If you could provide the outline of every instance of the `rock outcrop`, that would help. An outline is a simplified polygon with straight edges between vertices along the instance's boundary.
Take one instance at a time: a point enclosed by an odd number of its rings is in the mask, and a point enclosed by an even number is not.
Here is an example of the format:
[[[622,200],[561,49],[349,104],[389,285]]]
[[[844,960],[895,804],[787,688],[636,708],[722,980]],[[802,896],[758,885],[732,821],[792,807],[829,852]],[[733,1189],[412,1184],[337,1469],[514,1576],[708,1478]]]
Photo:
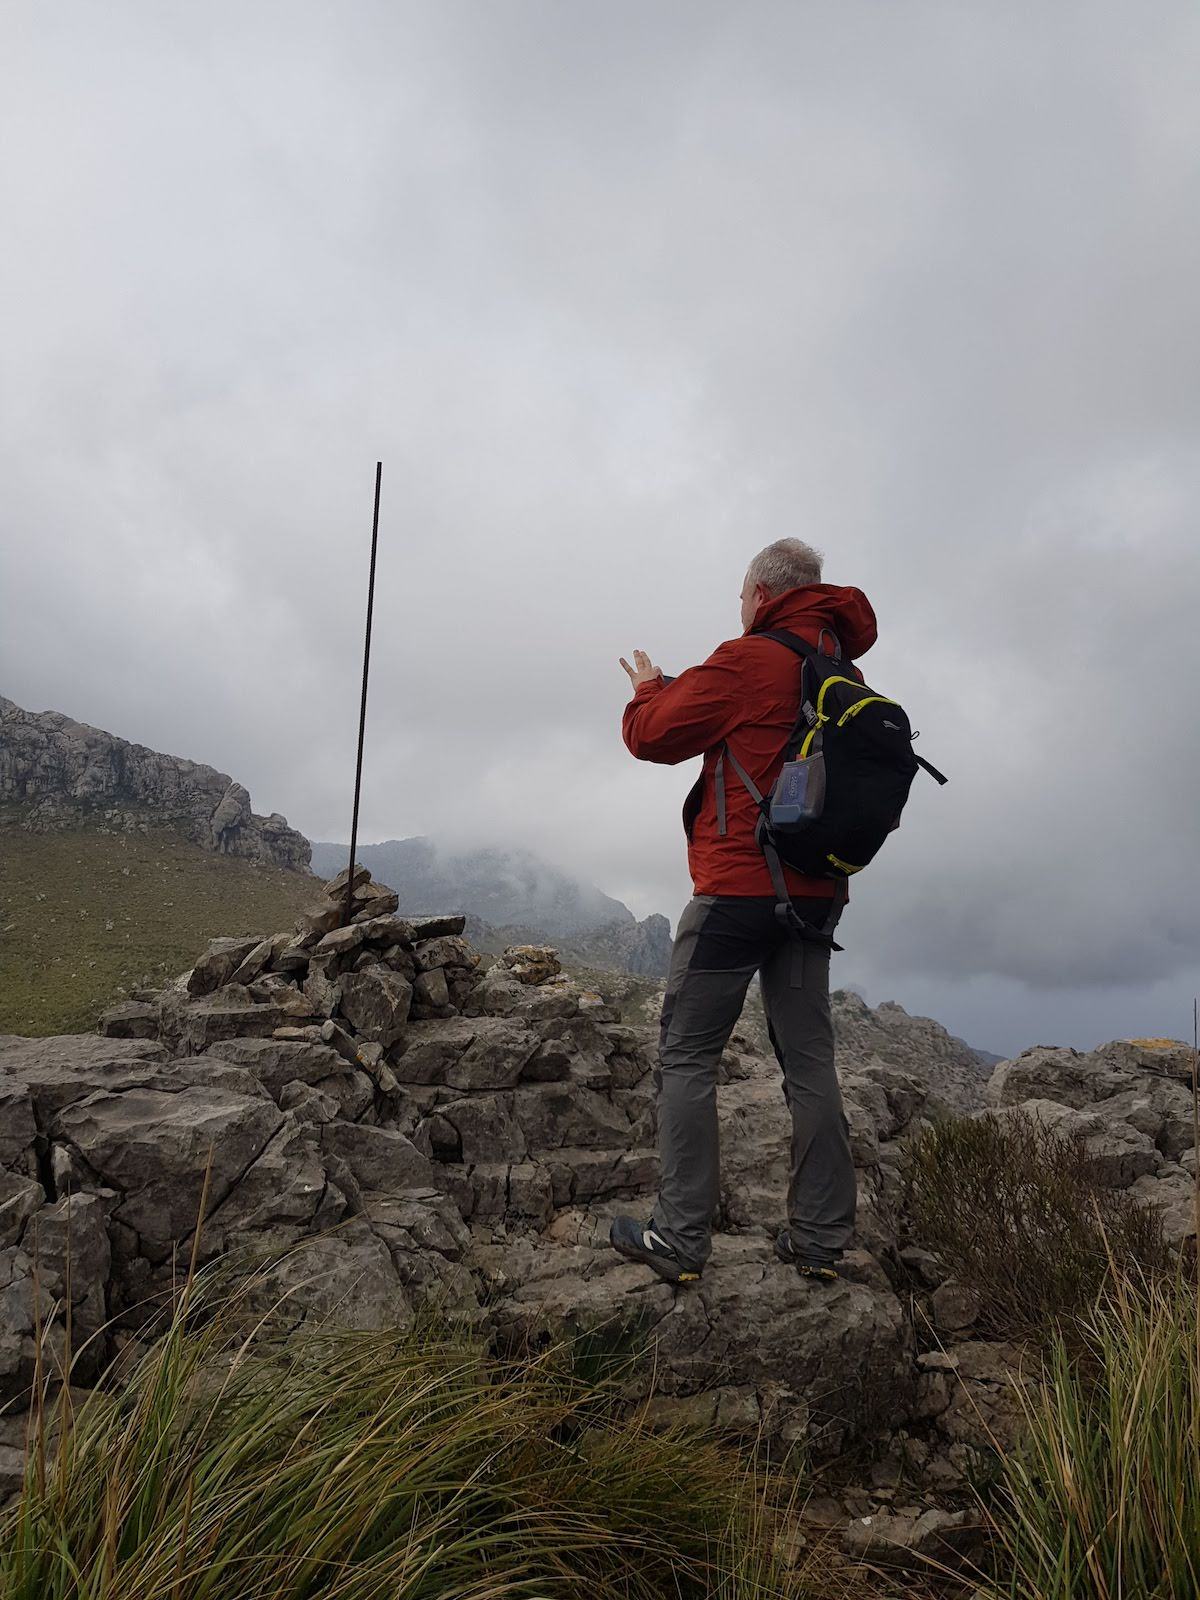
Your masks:
[[[353,921],[340,927],[345,875],[294,933],[214,940],[183,979],[159,994],[121,1003],[102,1018],[100,1037],[0,1041],[0,1161],[6,1294],[0,1338],[0,1395],[15,1398],[32,1376],[34,1327],[63,1337],[61,1248],[73,1232],[72,1324],[93,1333],[106,1317],[133,1331],[174,1282],[207,1190],[200,1259],[238,1248],[279,1254],[307,1240],[290,1299],[297,1316],[329,1313],[365,1325],[405,1319],[424,1307],[476,1319],[504,1343],[525,1346],[574,1330],[616,1340],[653,1337],[659,1351],[658,1404],[713,1410],[728,1425],[831,1452],[884,1416],[900,1417],[915,1388],[903,1307],[879,1265],[864,1254],[853,1277],[819,1296],[772,1260],[771,1240],[785,1186],[786,1116],[773,1065],[731,1050],[723,1074],[727,1137],[722,1233],[713,1267],[694,1295],[682,1297],[608,1249],[607,1224],[617,1208],[646,1209],[657,1178],[651,1030],[621,1023],[605,1001],[561,975],[553,951],[524,946],[483,972],[457,917],[405,919],[365,872],[355,875]],[[876,1062],[849,1087],[867,1214],[887,1180],[884,1144],[920,1112],[922,1092],[905,1077]]]
[[[1196,1236],[1195,1174],[1197,1153],[1194,1142],[1191,1048],[1175,1040],[1117,1041],[1090,1052],[1037,1045],[995,1068],[987,1087],[988,1108],[1001,1117],[1017,1109],[1059,1132],[1080,1137],[1104,1183],[1127,1192],[1160,1213],[1167,1242],[1175,1247]]]
[[[202,1261],[231,1251],[266,1260],[291,1316],[378,1327],[434,1312],[472,1322],[499,1348],[529,1349],[574,1333],[616,1349],[648,1344],[647,1358],[628,1367],[629,1394],[665,1417],[689,1417],[820,1461],[869,1436],[876,1444],[870,1482],[850,1502],[869,1546],[921,1550],[933,1536],[925,1502],[969,1487],[989,1438],[1006,1438],[1020,1414],[1021,1350],[973,1336],[980,1302],[901,1229],[904,1139],[947,1109],[942,1041],[923,1073],[912,1037],[902,1066],[884,1050],[870,1016],[857,1016],[867,1046],[855,1060],[841,1037],[843,1088],[860,1188],[859,1239],[836,1286],[807,1284],[773,1259],[772,1242],[785,1194],[789,1123],[776,1067],[745,1034],[735,1035],[719,1076],[723,1175],[714,1256],[699,1285],[676,1291],[610,1251],[606,1230],[616,1210],[646,1214],[657,1179],[652,1027],[632,1024],[560,971],[554,951],[525,945],[484,969],[456,917],[401,918],[393,892],[354,874],[351,921],[343,927],[346,874],[293,932],[214,940],[176,984],[113,1008],[96,1037],[0,1038],[0,1405],[21,1407],[33,1375],[38,1331],[51,1356],[65,1344],[68,1296],[74,1346],[91,1339],[76,1380],[88,1382],[170,1294],[194,1245]],[[1081,1132],[1110,1180],[1159,1207],[1176,1242],[1191,1232],[1190,1060],[1182,1048],[1116,1045],[1094,1052],[1031,1050],[992,1074],[989,1115],[1017,1106]],[[937,1539],[959,1524],[936,1517]]]
[[[0,802],[25,808],[25,826],[36,831],[74,825],[84,818],[102,820],[112,829],[134,829],[148,822],[173,829],[205,849],[298,870],[308,869],[311,845],[277,813],[264,818],[253,813],[246,789],[227,775],[203,764],[153,751],[53,712],[31,713],[0,696]]]
[[[832,1000],[840,1067],[875,1059],[917,1074],[940,1109],[968,1115],[982,1106],[990,1069],[985,1058],[932,1019],[911,1014],[893,1000],[872,1008],[853,990],[836,990]]]
[[[577,938],[575,948],[585,962],[602,970],[614,970],[641,976],[660,977],[668,973],[672,944],[670,924],[666,917],[656,912],[639,921],[614,923]]]

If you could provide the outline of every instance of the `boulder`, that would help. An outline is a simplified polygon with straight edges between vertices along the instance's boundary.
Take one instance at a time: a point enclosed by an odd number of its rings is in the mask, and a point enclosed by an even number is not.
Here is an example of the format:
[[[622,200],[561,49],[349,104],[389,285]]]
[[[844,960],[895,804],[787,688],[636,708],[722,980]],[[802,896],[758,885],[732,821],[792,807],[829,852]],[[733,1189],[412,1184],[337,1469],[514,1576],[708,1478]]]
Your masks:
[[[401,975],[386,968],[378,968],[346,975],[340,981],[340,1012],[362,1039],[379,1042],[386,1050],[405,1037],[413,989]]]
[[[1092,1161],[1100,1181],[1111,1188],[1126,1188],[1140,1177],[1156,1172],[1163,1164],[1163,1156],[1149,1137],[1127,1123],[1109,1120],[1100,1110],[1078,1110],[1051,1100],[1034,1100],[994,1113],[1002,1118],[1011,1112],[1031,1117],[1060,1136],[1079,1139]]]
[[[1038,1046],[1027,1050],[1013,1060],[997,1065],[989,1079],[986,1092],[988,1104],[997,1107],[1015,1106],[1030,1101],[1051,1101],[1079,1110],[1136,1086],[1135,1075],[1072,1049]]]
[[[427,1157],[408,1138],[394,1130],[336,1121],[328,1124],[321,1130],[322,1149],[336,1154],[342,1159],[362,1188],[389,1194],[418,1190],[428,1192],[439,1188],[436,1170]]]
[[[430,915],[407,918],[411,926],[413,940],[418,942],[445,936],[457,936],[463,934],[466,924],[466,915]]]
[[[239,965],[261,941],[261,935],[241,938],[219,938],[212,940],[187,977],[187,992],[199,996],[209,994],[229,981]]]
[[[303,1022],[315,1016],[312,1004],[297,990],[289,988],[266,1000],[257,1000],[247,988],[230,984],[214,993],[195,999],[169,991],[164,996],[162,1004],[162,1036],[178,1055],[198,1054],[227,1039],[268,1034],[276,1027]]]
[[[112,1214],[136,1235],[140,1251],[153,1264],[167,1259],[180,1240],[188,1238],[196,1222],[207,1173],[210,1208],[220,1204],[283,1125],[282,1114],[269,1102],[214,1088],[186,1087],[171,1093],[159,1088],[132,1088],[119,1093],[100,1091],[57,1113],[50,1136],[65,1146],[80,1187],[98,1182],[122,1196]]]
[[[521,945],[506,948],[498,960],[498,965],[508,970],[521,984],[538,985],[556,978],[561,972],[557,951],[547,946]]]
[[[450,1004],[450,994],[444,970],[439,967],[426,971],[420,971],[415,978],[414,987],[414,999],[422,1005],[435,1008],[441,1008]]]
[[[263,973],[271,961],[275,950],[274,940],[264,939],[254,946],[246,955],[230,976],[229,982],[233,984],[249,985]]]
[[[939,1508],[931,1508],[914,1515],[877,1511],[851,1520],[844,1535],[843,1546],[847,1553],[859,1560],[928,1573],[931,1563],[941,1567],[957,1565],[965,1557],[977,1552],[984,1542],[985,1530],[981,1517],[973,1511],[949,1511]]]
[[[97,1024],[99,1033],[105,1037],[120,1038],[157,1039],[159,1031],[159,1012],[157,1004],[130,1000],[118,1004],[103,1012]]]
[[[278,1101],[284,1086],[297,1081],[306,1085],[316,1085],[328,1078],[345,1070],[345,1058],[330,1045],[309,1040],[283,1040],[273,1037],[246,1037],[229,1040],[212,1047],[201,1060],[211,1057],[244,1069],[260,1082],[274,1100]]]
[[[368,937],[365,925],[352,923],[349,925],[335,928],[322,936],[313,949],[316,956],[344,956],[362,946]]]

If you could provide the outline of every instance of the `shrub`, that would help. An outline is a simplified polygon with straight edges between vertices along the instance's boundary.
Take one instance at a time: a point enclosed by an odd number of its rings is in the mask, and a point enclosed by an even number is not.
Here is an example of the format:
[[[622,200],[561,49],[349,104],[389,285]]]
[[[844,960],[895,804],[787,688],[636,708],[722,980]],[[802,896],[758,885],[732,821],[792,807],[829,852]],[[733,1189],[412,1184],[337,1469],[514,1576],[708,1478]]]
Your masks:
[[[994,1505],[995,1532],[1007,1577],[996,1592],[1018,1600],[1193,1600],[1200,1591],[1200,1322],[1194,1290],[1182,1278],[1134,1287],[1120,1283],[1108,1292],[1085,1328],[1089,1359],[1081,1364],[1061,1335],[1052,1342],[1044,1383],[1025,1400],[1027,1447],[1003,1462],[1002,1485]]]
[[[641,1419],[622,1417],[603,1389],[587,1384],[557,1352],[523,1365],[503,1364],[457,1338],[389,1332],[295,1334],[284,1340],[242,1339],[233,1316],[198,1317],[203,1295],[181,1310],[123,1389],[91,1394],[77,1412],[60,1416],[61,1443],[52,1460],[36,1451],[24,1493],[0,1528],[0,1593],[8,1600],[310,1600],[487,1600],[491,1597],[701,1597],[747,1600],[785,1592],[770,1550],[775,1529],[770,1498],[742,1460],[697,1437],[651,1430]]]
[[[906,1205],[915,1236],[981,1296],[980,1329],[1001,1336],[1039,1336],[1092,1308],[1113,1262],[1152,1276],[1168,1267],[1169,1256],[1155,1212],[1102,1183],[1081,1139],[1055,1132],[1027,1115],[1015,1112],[1002,1118],[950,1119],[924,1131],[907,1149]]]

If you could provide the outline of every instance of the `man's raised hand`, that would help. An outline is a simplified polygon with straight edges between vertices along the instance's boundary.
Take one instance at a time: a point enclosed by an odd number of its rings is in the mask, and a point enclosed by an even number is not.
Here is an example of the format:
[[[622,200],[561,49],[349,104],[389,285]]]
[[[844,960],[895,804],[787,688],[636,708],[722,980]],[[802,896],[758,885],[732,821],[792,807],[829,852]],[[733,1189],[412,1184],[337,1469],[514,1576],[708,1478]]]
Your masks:
[[[628,675],[635,690],[644,683],[662,677],[661,669],[651,663],[649,656],[642,650],[633,651],[634,665],[630,665],[624,658],[620,658],[620,664]]]

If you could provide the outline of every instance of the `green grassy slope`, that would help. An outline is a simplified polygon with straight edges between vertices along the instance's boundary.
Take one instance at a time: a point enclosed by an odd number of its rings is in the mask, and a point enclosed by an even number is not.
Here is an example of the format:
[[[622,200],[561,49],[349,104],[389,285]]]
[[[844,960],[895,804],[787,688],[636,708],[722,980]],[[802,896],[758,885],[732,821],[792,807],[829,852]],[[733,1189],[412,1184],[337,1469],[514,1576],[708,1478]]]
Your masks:
[[[210,937],[289,929],[299,911],[313,900],[318,886],[314,877],[206,852],[166,830],[114,835],[91,828],[35,835],[19,828],[20,813],[0,808],[0,1033],[39,1035],[91,1029],[99,1012],[138,984],[159,984],[191,965]]]

